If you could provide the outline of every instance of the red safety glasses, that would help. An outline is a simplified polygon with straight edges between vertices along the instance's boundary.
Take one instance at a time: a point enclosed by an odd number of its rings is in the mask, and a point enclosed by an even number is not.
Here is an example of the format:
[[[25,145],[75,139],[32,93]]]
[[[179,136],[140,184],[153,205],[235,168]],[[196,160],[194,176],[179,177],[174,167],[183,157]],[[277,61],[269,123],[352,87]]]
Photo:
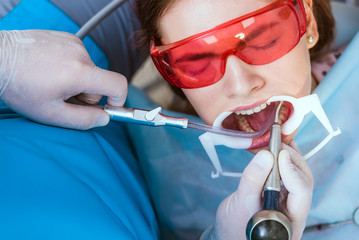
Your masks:
[[[154,39],[151,43],[151,56],[155,65],[164,78],[170,83],[181,88],[198,88],[208,86],[215,83],[221,79],[225,73],[226,59],[233,54],[248,64],[257,65],[267,64],[276,60],[283,56],[290,51],[296,46],[306,30],[306,23],[305,12],[301,0],[278,0],[260,9],[217,26],[212,29],[206,31],[167,45],[156,46]]]

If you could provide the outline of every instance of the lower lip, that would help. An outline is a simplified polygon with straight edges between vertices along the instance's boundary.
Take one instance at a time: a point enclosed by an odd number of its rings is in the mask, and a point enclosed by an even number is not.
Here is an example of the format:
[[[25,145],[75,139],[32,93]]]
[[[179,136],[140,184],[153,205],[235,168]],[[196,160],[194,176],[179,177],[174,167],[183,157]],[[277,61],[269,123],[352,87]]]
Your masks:
[[[265,147],[269,145],[270,135],[270,131],[269,131],[260,137],[253,139],[252,144],[248,149],[248,150],[252,150]],[[282,134],[281,139],[284,139],[287,135]]]

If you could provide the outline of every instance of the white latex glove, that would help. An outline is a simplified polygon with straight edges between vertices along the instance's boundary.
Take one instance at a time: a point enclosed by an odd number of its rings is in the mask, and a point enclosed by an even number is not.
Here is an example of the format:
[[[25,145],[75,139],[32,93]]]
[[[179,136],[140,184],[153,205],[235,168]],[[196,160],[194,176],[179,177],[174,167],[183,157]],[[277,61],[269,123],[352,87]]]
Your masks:
[[[245,232],[246,226],[249,220],[254,214],[262,209],[262,193],[264,184],[273,164],[273,156],[269,151],[263,150],[256,155],[249,164],[244,171],[237,191],[232,194],[222,201],[216,213],[216,222],[213,228],[208,230],[201,239],[231,240],[232,239],[246,239]],[[304,230],[307,216],[309,212],[312,198],[313,186],[313,177],[307,164],[299,152],[294,142],[292,142],[290,147],[286,145],[282,145],[283,150],[279,153],[279,168],[281,176],[285,189],[282,189],[280,198],[280,211],[286,215],[292,224],[293,230],[293,240],[299,240]]]
[[[87,104],[97,104],[103,94],[108,96],[108,105],[123,106],[127,95],[127,79],[120,74],[98,68],[94,65],[80,39],[73,35],[68,33],[52,31],[30,30],[28,31],[0,31],[0,99],[15,111],[26,116],[31,119],[45,124],[78,129],[88,129],[94,127],[106,125],[109,121],[109,115],[103,110],[96,107],[67,103],[70,98],[75,96],[81,102]]]

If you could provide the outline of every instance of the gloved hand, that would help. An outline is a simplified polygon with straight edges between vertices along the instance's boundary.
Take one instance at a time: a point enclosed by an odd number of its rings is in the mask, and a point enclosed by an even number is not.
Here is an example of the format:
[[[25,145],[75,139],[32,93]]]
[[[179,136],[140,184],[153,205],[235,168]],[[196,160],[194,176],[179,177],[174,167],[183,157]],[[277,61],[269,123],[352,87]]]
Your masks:
[[[96,67],[90,58],[80,39],[69,33],[50,31],[31,30],[27,31],[0,31],[0,99],[15,111],[41,123],[77,129],[88,129],[93,127],[106,125],[109,121],[109,116],[105,111],[96,107],[68,103],[70,98],[76,96],[80,102],[88,104],[97,104],[103,94],[108,96],[108,105],[123,106],[127,95],[127,81],[125,77],[119,74]]]
[[[217,240],[246,239],[245,230],[249,219],[258,211],[262,210],[262,193],[264,184],[273,164],[273,156],[269,151],[263,150],[258,153],[249,164],[244,171],[237,191],[232,194],[224,200],[222,202],[217,210],[216,217],[216,222],[213,228],[202,235],[201,239],[213,239]],[[293,228],[293,240],[299,240],[304,230],[307,216],[309,212],[312,198],[313,186],[313,177],[308,165],[302,157],[293,140],[290,146],[282,144],[282,150],[279,155],[279,168],[284,187],[281,192],[280,207],[280,211],[286,215],[290,221]]]

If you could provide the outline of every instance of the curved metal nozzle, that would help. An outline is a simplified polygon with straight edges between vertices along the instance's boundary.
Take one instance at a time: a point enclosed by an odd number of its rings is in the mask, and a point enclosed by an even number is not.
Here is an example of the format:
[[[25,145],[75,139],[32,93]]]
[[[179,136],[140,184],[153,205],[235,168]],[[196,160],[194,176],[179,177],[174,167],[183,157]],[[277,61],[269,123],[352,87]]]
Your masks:
[[[281,101],[277,107],[276,111],[275,118],[274,122],[277,123],[279,122],[279,118],[280,110],[283,104],[283,101]]]

